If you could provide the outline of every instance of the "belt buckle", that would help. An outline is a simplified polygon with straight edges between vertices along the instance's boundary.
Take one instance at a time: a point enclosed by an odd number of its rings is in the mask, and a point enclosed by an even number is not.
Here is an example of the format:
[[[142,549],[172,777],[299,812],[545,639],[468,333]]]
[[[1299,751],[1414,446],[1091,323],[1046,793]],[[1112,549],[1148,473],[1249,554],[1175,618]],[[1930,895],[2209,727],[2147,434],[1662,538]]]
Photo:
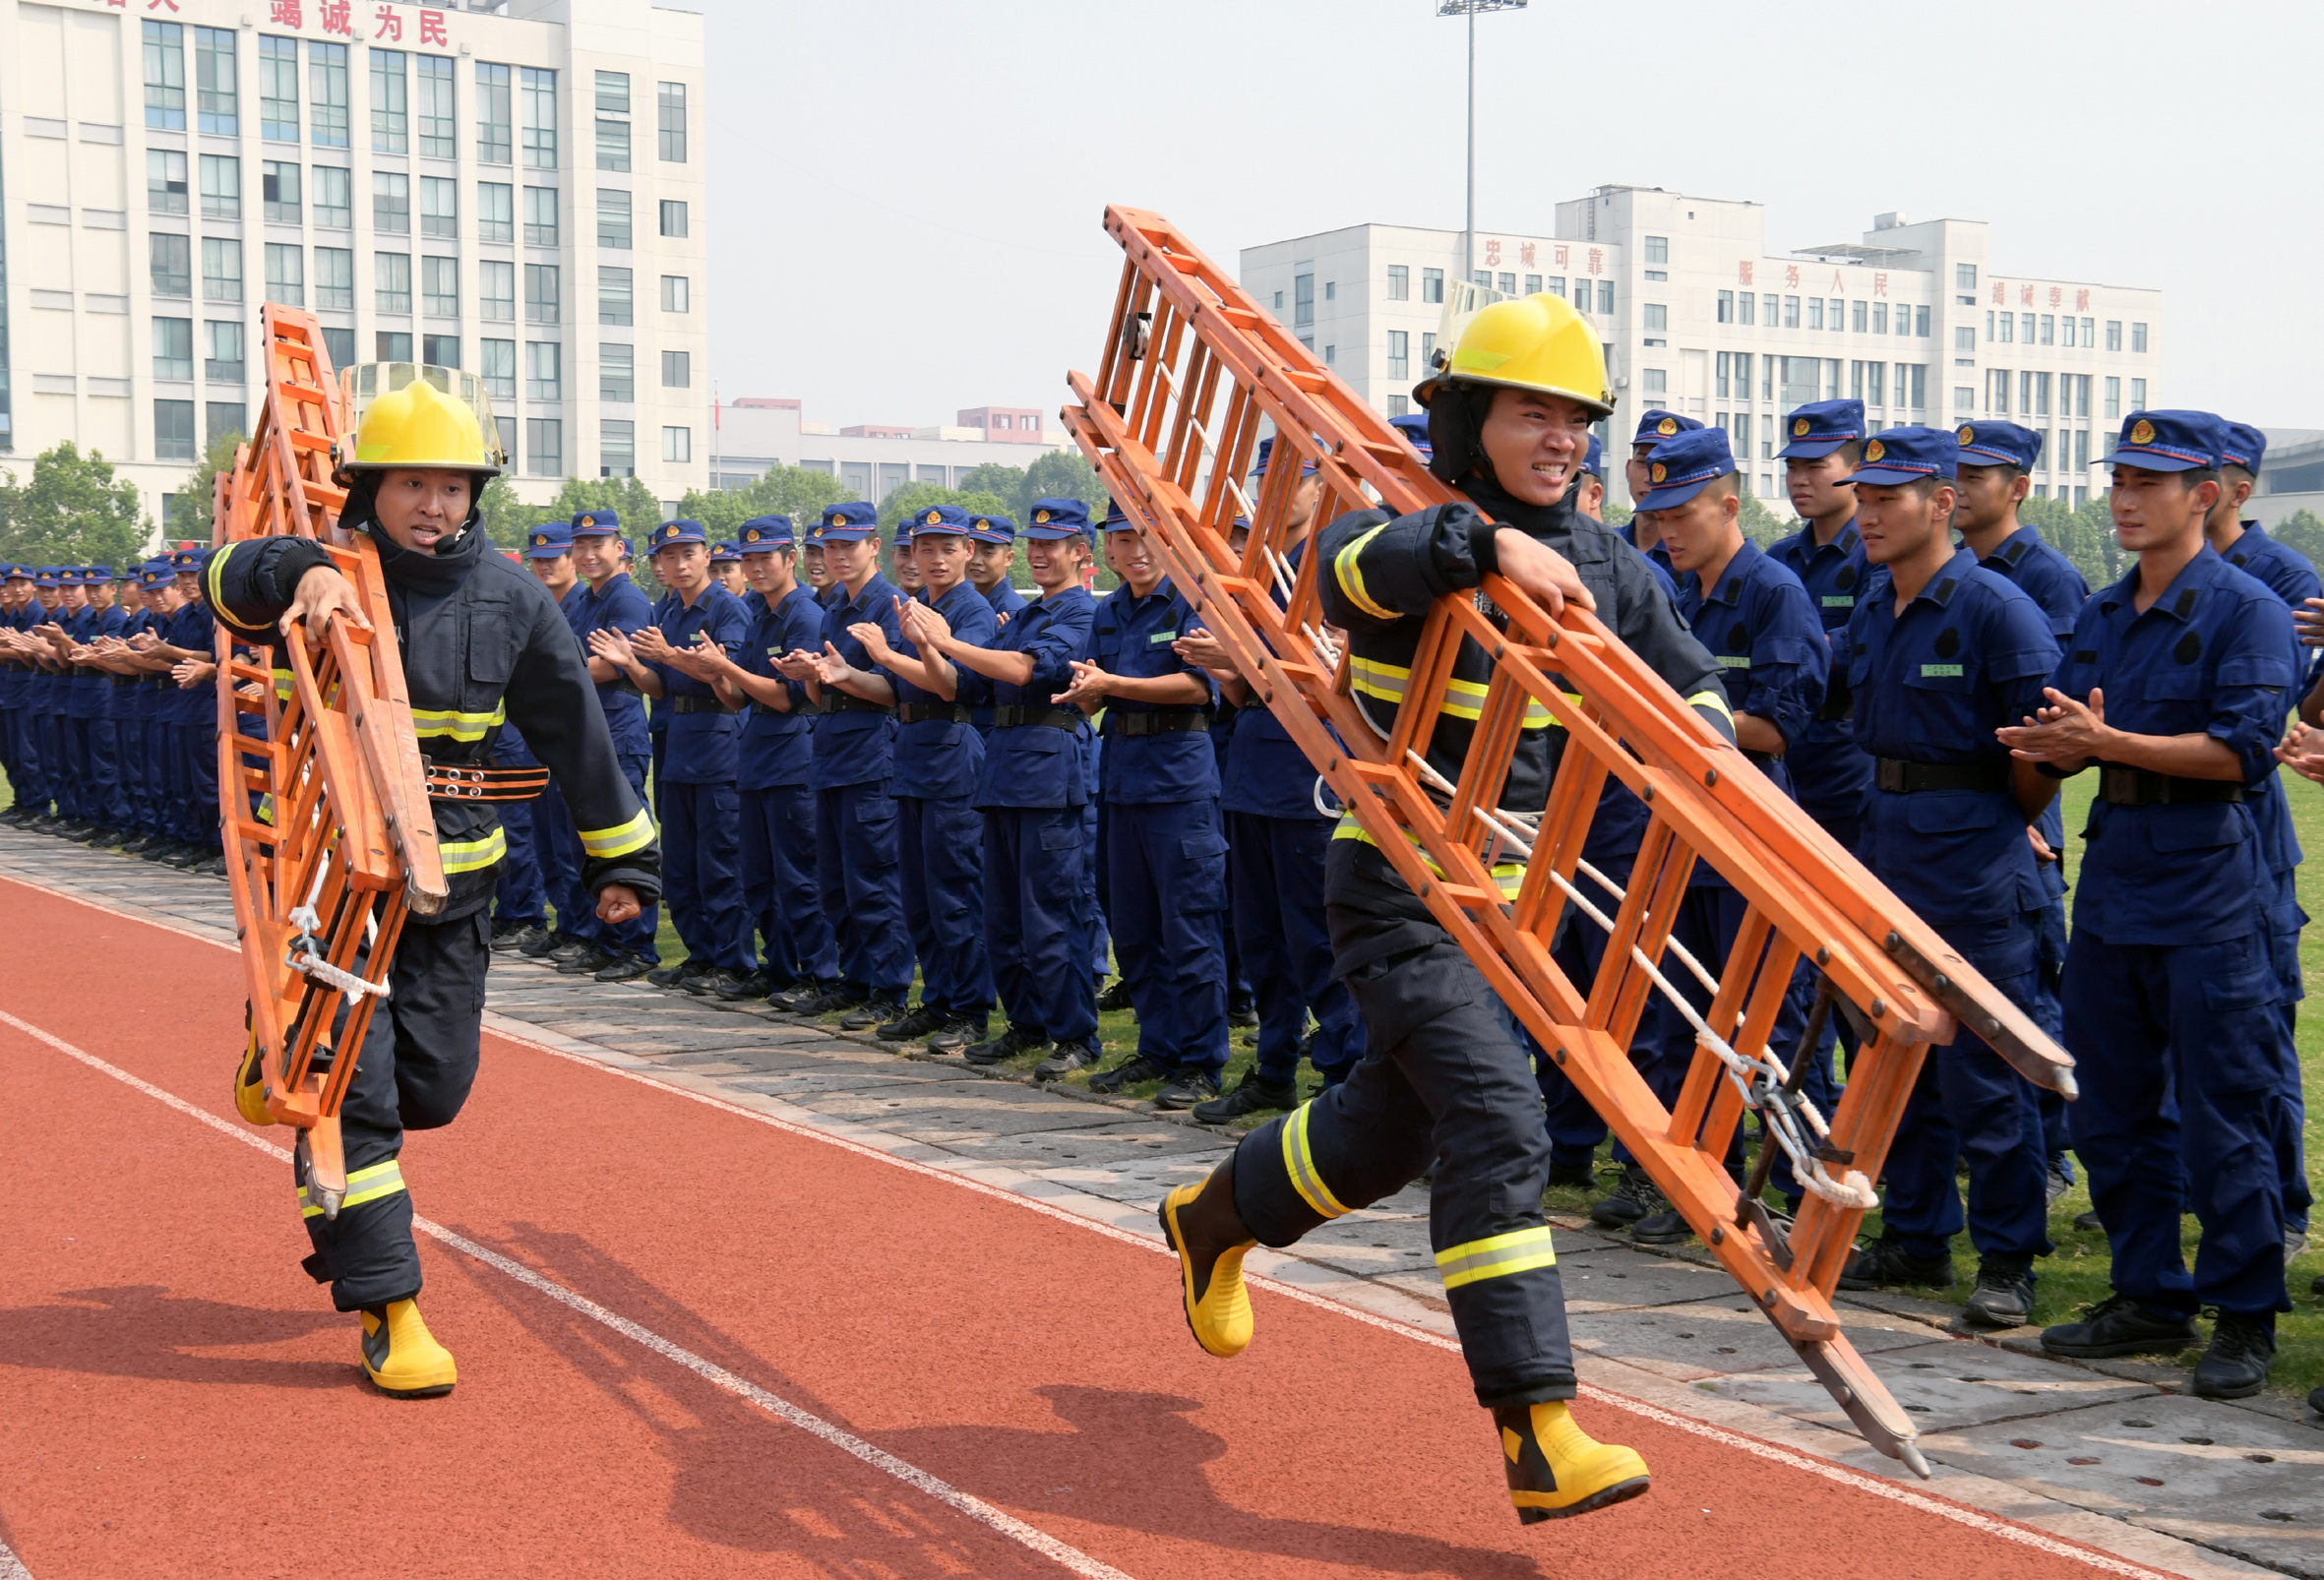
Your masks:
[[[1880,759],[1876,766],[1876,785],[1881,791],[1891,793],[1905,793],[1908,789],[1906,763],[1900,760]]]
[[[2137,769],[2109,764],[2102,768],[2101,792],[2104,799],[2113,804],[2134,806],[2143,804],[2139,794]]]

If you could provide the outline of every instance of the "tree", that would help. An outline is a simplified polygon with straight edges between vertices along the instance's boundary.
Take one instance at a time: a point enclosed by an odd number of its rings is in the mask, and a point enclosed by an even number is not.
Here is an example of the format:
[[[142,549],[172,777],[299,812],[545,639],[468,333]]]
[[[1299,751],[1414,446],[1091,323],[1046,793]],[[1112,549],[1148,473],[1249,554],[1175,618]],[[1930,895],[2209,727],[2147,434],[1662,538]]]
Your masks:
[[[69,440],[35,457],[31,482],[20,485],[14,472],[0,473],[0,560],[32,564],[130,564],[141,557],[153,532],[132,482],[116,478],[112,465],[93,450],[85,456]]]
[[[1746,492],[1742,495],[1740,517],[1746,538],[1762,549],[1798,530],[1800,523],[1795,519],[1779,516],[1755,495]]]
[[[919,516],[934,506],[954,505],[971,516],[1005,516],[1010,514],[1007,500],[988,492],[953,491],[932,483],[911,483],[892,489],[878,513],[882,529],[891,531],[905,516]]]
[[[960,491],[964,493],[980,492],[992,495],[1005,502],[1003,513],[1017,518],[1023,515],[1025,502],[1031,497],[1025,494],[1026,468],[995,462],[986,462],[968,470],[960,481]]]
[[[544,508],[524,504],[518,496],[516,487],[506,475],[491,478],[479,499],[481,520],[490,542],[503,549],[515,549],[522,546],[531,527],[547,517]]]
[[[2302,555],[2313,565],[2324,565],[2324,521],[2311,510],[2300,508],[2271,529],[2271,534],[2279,541]]]
[[[236,450],[246,439],[240,431],[224,435],[212,442],[174,499],[170,519],[162,523],[163,535],[206,545],[214,539],[214,480],[218,473],[232,471]]]
[[[1635,514],[1630,506],[1609,499],[1601,507],[1602,518],[1607,526],[1618,529],[1628,524]]]
[[[1044,498],[1077,498],[1086,505],[1092,523],[1102,521],[1111,500],[1095,468],[1075,449],[1044,455],[1026,467],[1022,496],[1013,502],[1020,526],[1031,514],[1034,501]]]
[[[2110,508],[2104,493],[2077,508],[2060,499],[2028,499],[2019,506],[2019,521],[2035,527],[2047,541],[2072,563],[2094,590],[2119,579],[2124,571],[2124,557],[2112,528]]]
[[[776,466],[746,488],[719,492],[689,491],[680,503],[680,517],[701,520],[713,540],[734,538],[743,522],[759,516],[787,515],[802,531],[826,509],[850,498],[850,493],[835,475],[794,466]]]

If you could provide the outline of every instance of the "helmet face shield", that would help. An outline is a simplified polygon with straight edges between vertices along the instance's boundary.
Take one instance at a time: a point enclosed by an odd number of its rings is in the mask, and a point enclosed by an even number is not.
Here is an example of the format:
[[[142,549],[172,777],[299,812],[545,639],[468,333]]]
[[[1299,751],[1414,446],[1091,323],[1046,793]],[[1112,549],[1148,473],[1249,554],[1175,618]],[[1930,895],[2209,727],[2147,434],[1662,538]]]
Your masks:
[[[479,376],[461,370],[408,362],[376,362],[350,366],[339,373],[345,428],[336,459],[342,469],[440,468],[495,473],[506,470],[507,460],[488,392]]]

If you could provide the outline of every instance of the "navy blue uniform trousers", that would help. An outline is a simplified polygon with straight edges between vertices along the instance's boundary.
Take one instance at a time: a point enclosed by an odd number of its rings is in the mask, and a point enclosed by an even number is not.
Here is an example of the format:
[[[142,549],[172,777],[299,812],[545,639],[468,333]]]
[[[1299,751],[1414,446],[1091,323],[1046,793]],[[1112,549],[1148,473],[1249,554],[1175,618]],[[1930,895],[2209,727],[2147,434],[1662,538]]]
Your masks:
[[[1609,1133],[1606,1123],[1541,1046],[1511,1016],[1510,1025],[1535,1063],[1536,1080],[1543,1099],[1553,1166],[1571,1168],[1588,1165]],[[1556,941],[1551,955],[1586,1000],[1603,962],[1609,942],[1609,933],[1569,904],[1561,935]],[[1621,903],[1615,894],[1578,871],[1573,883],[1606,917],[1617,917]],[[1617,884],[1626,887],[1630,876],[1627,858],[1615,865],[1600,864],[1598,869]],[[1643,1049],[1654,1022],[1651,998],[1633,1042]]]
[[[745,900],[764,945],[764,969],[776,990],[804,982],[837,981],[838,966],[834,933],[823,907],[816,875],[816,808],[814,792],[804,785],[742,790],[740,857]]]
[[[754,964],[739,867],[740,804],[734,781],[710,783],[664,783],[660,786],[664,894],[676,929],[694,965],[748,973]]]
[[[1323,873],[1332,824],[1318,818],[1272,818],[1250,813],[1227,813],[1234,938],[1257,1011],[1256,1067],[1261,1078],[1285,1083],[1295,1077],[1307,1016],[1313,1009],[1318,1028],[1310,1059],[1327,1086],[1344,1078],[1363,1054],[1363,1025],[1347,988],[1335,979],[1323,898]]]
[[[595,920],[593,903],[580,880],[581,848],[571,813],[553,778],[531,807],[531,848],[547,900],[556,910],[556,932],[561,942],[595,941],[603,926]]]
[[[817,876],[824,909],[835,932],[840,975],[846,990],[860,996],[878,991],[901,1003],[909,992],[914,960],[903,915],[900,889],[898,810],[887,780],[876,780],[817,791]]]
[[[1022,1033],[1089,1044],[1094,1052],[1097,1024],[1093,976],[1086,968],[1095,922],[1094,893],[1087,878],[1085,807],[999,808],[985,812],[985,915],[987,953],[1008,1022]]]
[[[1226,842],[1216,799],[1206,797],[1185,803],[1108,803],[1106,865],[1114,943],[1138,1020],[1138,1054],[1166,1069],[1222,1071],[1228,1060],[1225,968],[1217,913],[1225,908]]]
[[[895,797],[899,815],[903,912],[922,977],[921,1002],[959,1016],[987,1016],[995,995],[985,942],[983,816],[971,808],[968,797],[927,798]]]

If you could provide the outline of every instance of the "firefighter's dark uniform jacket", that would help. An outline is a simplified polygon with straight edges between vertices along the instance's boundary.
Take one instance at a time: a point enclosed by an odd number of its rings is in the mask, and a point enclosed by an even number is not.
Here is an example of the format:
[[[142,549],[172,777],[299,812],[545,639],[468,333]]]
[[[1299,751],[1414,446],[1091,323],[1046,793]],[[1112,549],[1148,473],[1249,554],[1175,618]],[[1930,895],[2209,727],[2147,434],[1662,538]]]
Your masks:
[[[623,774],[583,658],[555,600],[535,578],[491,549],[482,528],[472,523],[452,545],[433,554],[404,550],[375,532],[421,752],[436,764],[487,764],[504,722],[515,726],[554,776],[581,835],[584,885],[592,894],[613,883],[627,884],[648,905],[660,894],[654,826]],[[202,576],[212,606],[239,637],[278,651],[283,640],[276,627],[305,572],[330,562],[324,548],[305,538],[273,537],[226,545],[209,556]],[[432,803],[450,896],[441,914],[423,920],[441,925],[474,914],[491,902],[506,842],[494,805],[486,801],[440,800]]]

